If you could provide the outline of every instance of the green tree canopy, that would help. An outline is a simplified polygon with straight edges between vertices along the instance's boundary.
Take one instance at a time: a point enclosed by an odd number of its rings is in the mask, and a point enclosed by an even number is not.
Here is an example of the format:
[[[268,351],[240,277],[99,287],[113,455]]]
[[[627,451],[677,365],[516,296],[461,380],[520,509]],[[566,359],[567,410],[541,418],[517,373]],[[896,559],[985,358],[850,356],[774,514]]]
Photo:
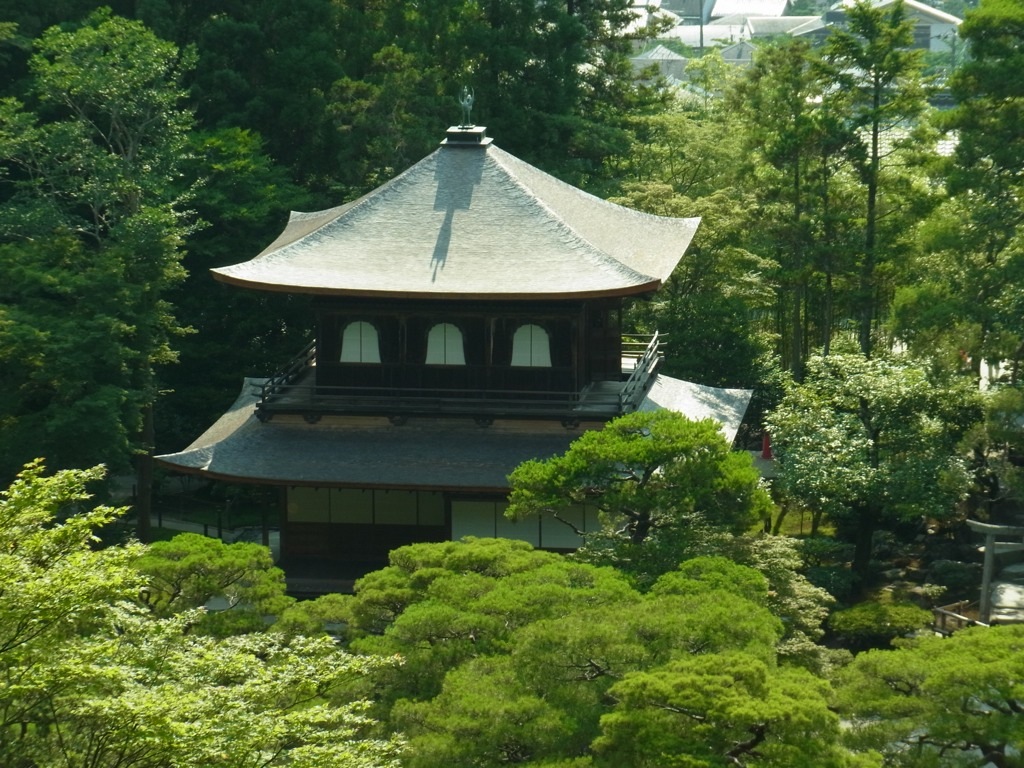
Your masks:
[[[761,734],[748,749],[788,756],[816,748],[827,754],[837,751],[838,723],[828,710],[829,685],[779,662],[777,650],[784,635],[783,623],[769,611],[768,580],[757,571],[719,557],[695,558],[657,580],[647,594],[640,593],[615,569],[582,563],[507,540],[469,539],[459,542],[414,545],[393,551],[390,566],[359,581],[348,610],[351,648],[376,655],[402,655],[403,665],[381,670],[374,681],[380,718],[409,737],[409,765],[421,768],[457,765],[499,766],[511,763],[552,766],[579,759],[579,765],[728,765],[736,733]],[[719,681],[703,687],[693,713],[677,712],[658,740],[637,724],[665,708],[634,693],[655,679],[675,688],[677,681]],[[706,718],[705,732],[723,728],[720,739],[704,744],[686,724]]]
[[[574,507],[590,506],[598,510],[604,527],[598,532],[580,532],[585,542],[580,556],[614,564],[647,581],[674,567],[689,555],[700,553],[700,546],[716,534],[744,532],[767,514],[771,503],[748,453],[732,451],[714,420],[692,421],[672,411],[629,413],[610,422],[601,430],[585,432],[562,457],[524,462],[510,476],[509,517],[542,514],[557,516]]]
[[[210,276],[210,269],[235,263],[261,251],[282,229],[290,211],[315,209],[312,196],[290,181],[288,167],[273,162],[261,137],[251,129],[227,128],[221,130],[192,132],[182,164],[185,179],[203,179],[188,202],[204,225],[187,235],[183,264],[189,275],[167,295],[182,323],[194,331],[177,340],[177,364],[160,368],[160,385],[165,394],[157,403],[157,439],[163,451],[176,450],[188,444],[232,404],[244,375],[269,376],[302,349],[313,336],[313,314],[305,297],[262,291],[228,290]]]
[[[892,150],[908,143],[923,143],[923,136],[913,132],[903,135],[927,109],[926,90],[922,75],[923,51],[913,48],[913,24],[903,3],[898,1],[881,7],[867,0],[858,0],[846,9],[846,28],[832,30],[825,43],[823,54],[828,82],[844,94],[848,108],[843,116],[857,140],[849,147],[863,190],[863,234],[859,249],[857,311],[858,333],[861,352],[867,356],[872,353],[874,327],[881,315],[879,308],[885,306],[880,266],[898,254],[905,226],[897,214],[902,184],[886,171],[899,154]]]
[[[1019,766],[1024,748],[1024,731],[1019,727],[1024,699],[1024,627],[1016,626],[967,628],[947,637],[924,637],[904,642],[897,650],[875,650],[860,654],[842,674],[838,682],[839,712],[850,721],[849,739],[859,750],[874,749],[885,755],[886,765],[947,767],[972,765]]]
[[[838,718],[829,708],[830,687],[804,670],[774,667],[748,656],[728,654],[704,654],[681,658],[652,670],[630,673],[610,688],[609,695],[617,702],[613,711],[601,718],[601,735],[594,743],[598,766],[634,766],[638,768],[663,768],[667,766],[704,767],[738,765],[788,766],[800,765],[835,766],[852,765],[849,754],[838,745]]]
[[[939,169],[938,180],[946,185],[950,197],[922,229],[927,250],[912,266],[915,275],[924,278],[904,287],[897,296],[895,324],[900,337],[921,351],[938,350],[946,365],[969,367],[979,378],[986,374],[982,361],[1004,364],[998,375],[1018,381],[1024,353],[1024,244],[1021,231],[1024,214],[1021,198],[1024,145],[1019,129],[1024,91],[1018,77],[1024,33],[1024,13],[1019,3],[986,0],[968,14],[959,31],[966,42],[968,54],[950,79],[950,89],[957,102],[954,108],[940,115],[940,123],[956,141],[955,154]]]
[[[46,478],[40,464],[32,464],[0,496],[0,761],[12,768],[91,765],[100,768],[237,768],[245,765],[373,768],[397,765],[398,741],[369,739],[365,702],[329,703],[326,697],[388,661],[345,654],[328,638],[287,637],[279,633],[256,633],[219,639],[189,631],[202,616],[194,610],[160,619],[136,602],[148,579],[137,567],[146,550],[140,545],[96,548],[95,530],[117,518],[122,511],[89,505],[84,483],[100,480],[102,469],[66,470]]]
[[[122,469],[139,438],[143,410],[157,398],[154,368],[173,359],[170,341],[178,329],[166,300],[167,291],[182,278],[179,248],[188,228],[180,197],[179,167],[191,121],[181,80],[191,63],[190,55],[159,39],[140,24],[99,11],[77,30],[48,29],[38,40],[30,63],[31,89],[25,104],[10,97],[0,103],[0,161],[3,180],[0,246],[0,387],[4,392],[0,422],[0,434],[7,447],[0,473],[12,475],[22,462],[47,453],[58,466],[86,466],[102,461]]]
[[[782,320],[777,329],[781,344],[778,355],[799,381],[810,349],[829,346],[835,316],[850,316],[854,307],[835,305],[853,270],[853,242],[860,219],[849,165],[862,151],[862,141],[851,118],[852,109],[848,90],[837,88],[824,74],[819,52],[800,39],[763,46],[744,77],[737,80],[728,95],[728,103],[737,113],[750,193],[756,201],[747,216],[748,247],[771,259],[776,267],[768,272],[777,292],[776,306]]]
[[[135,566],[146,576],[146,585],[141,594],[141,602],[157,616],[169,616],[194,608],[209,607],[213,599],[219,603],[199,621],[199,628],[219,635],[239,633],[243,629],[254,630],[263,629],[266,617],[277,616],[294,601],[285,595],[286,586],[283,571],[274,566],[270,550],[259,544],[242,542],[227,544],[217,539],[193,533],[182,533],[167,541],[153,543]]]
[[[981,400],[965,381],[931,381],[928,370],[912,360],[897,357],[867,359],[859,355],[836,354],[811,359],[805,383],[793,385],[768,420],[779,463],[779,488],[813,511],[826,514],[836,524],[839,536],[854,543],[853,571],[862,581],[868,578],[874,532],[899,526],[900,522],[950,518],[957,513],[957,502],[966,495],[970,480],[959,446],[961,437],[981,419]]]

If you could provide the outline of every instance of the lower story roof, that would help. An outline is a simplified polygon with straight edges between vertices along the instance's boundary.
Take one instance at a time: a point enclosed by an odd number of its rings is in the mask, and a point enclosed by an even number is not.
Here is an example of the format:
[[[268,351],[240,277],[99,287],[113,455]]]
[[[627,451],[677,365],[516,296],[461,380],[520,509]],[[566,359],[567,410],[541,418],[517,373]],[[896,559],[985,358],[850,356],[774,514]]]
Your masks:
[[[576,428],[566,428],[557,422],[501,420],[483,427],[470,419],[414,418],[397,425],[382,417],[326,416],[311,424],[300,416],[279,415],[264,423],[257,419],[255,408],[263,379],[246,379],[235,403],[215,424],[184,450],[155,457],[162,466],[175,471],[242,483],[476,491],[507,491],[507,476],[523,461],[559,456],[586,429],[601,428],[603,422],[583,422]],[[640,410],[670,409],[693,419],[715,418],[729,443],[734,440],[752,394],[749,390],[712,388],[658,375],[641,403]]]

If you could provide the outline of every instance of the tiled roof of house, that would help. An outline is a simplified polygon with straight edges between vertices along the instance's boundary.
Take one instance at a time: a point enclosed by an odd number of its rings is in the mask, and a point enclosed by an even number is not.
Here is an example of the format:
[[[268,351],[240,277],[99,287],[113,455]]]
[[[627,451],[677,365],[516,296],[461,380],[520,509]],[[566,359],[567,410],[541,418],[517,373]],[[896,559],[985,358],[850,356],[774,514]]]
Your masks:
[[[716,0],[712,13],[713,17],[719,18],[736,14],[746,16],[783,16],[787,7],[789,0]]]
[[[660,44],[657,44],[652,47],[641,52],[632,57],[635,60],[666,61],[678,61],[687,62],[687,58]]]
[[[747,23],[753,37],[759,37],[779,35],[793,35],[802,34],[825,26],[821,17],[811,16],[758,17],[748,17]]]
[[[714,23],[701,26],[690,24],[677,26],[665,32],[660,36],[666,39],[671,39],[692,47],[698,47],[701,43],[701,35],[703,39],[703,48],[713,48],[731,44],[749,37],[745,24],[724,24]]]
[[[464,298],[582,298],[640,294],[656,290],[669,276],[690,243],[700,220],[653,216],[607,202],[563,182],[485,141],[470,145],[449,142],[389,182],[357,200],[327,211],[293,214],[284,232],[263,252],[249,261],[213,270],[218,280],[251,288],[308,294],[441,299]]]
[[[963,21],[958,17],[940,10],[920,0],[902,0],[906,11],[910,15],[929,19],[935,22],[957,26]],[[832,6],[833,9],[842,9],[854,5],[855,0],[841,0]],[[892,4],[897,0],[869,0],[874,7],[885,7]]]

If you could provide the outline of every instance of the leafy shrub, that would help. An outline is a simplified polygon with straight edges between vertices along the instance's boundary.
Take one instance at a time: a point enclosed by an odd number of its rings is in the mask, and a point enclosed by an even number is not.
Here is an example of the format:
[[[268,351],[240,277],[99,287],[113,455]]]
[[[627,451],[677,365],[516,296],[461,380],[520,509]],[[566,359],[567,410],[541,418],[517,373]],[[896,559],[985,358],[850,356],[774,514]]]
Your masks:
[[[825,590],[839,602],[847,601],[853,593],[854,579],[852,571],[845,567],[837,566],[815,566],[807,569],[805,576],[810,583]]]
[[[911,603],[905,602],[885,602],[871,601],[858,604],[850,608],[834,612],[828,620],[828,627],[837,641],[854,651],[888,647],[893,639],[904,636],[928,626],[933,618],[930,612]]]
[[[948,595],[952,598],[966,598],[977,590],[981,580],[980,565],[951,560],[935,560],[928,569],[927,578],[930,583],[936,584],[946,587]]]
[[[811,568],[846,563],[852,559],[854,547],[850,544],[828,536],[812,536],[800,540],[800,553],[807,566]]]

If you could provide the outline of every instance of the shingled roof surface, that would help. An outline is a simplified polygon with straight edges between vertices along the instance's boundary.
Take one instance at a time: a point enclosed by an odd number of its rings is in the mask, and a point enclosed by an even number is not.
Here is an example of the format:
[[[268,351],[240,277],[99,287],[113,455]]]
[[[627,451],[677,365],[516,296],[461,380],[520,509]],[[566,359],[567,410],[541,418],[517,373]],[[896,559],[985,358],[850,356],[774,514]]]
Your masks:
[[[487,142],[474,145],[446,144],[399,176],[359,199],[336,208],[314,213],[293,213],[285,230],[265,251],[249,261],[213,270],[216,279],[256,289],[326,295],[441,299],[582,298],[639,294],[655,290],[667,279],[689,245],[700,220],[653,216],[610,203],[562,182]]]
[[[485,428],[468,419],[413,419],[397,427],[384,418],[327,416],[313,425],[298,416],[277,416],[263,424],[255,416],[255,406],[263,379],[247,379],[235,404],[208,430],[183,451],[156,457],[159,462],[170,469],[220,479],[278,484],[500,491],[507,490],[507,475],[521,463],[531,459],[544,459],[564,453],[587,425],[573,431],[556,422],[498,421]],[[752,392],[707,387],[659,375],[642,403],[641,410],[671,409],[695,419],[716,418],[727,440],[734,439]]]
[[[564,452],[580,432],[566,429],[557,422],[516,422],[484,428],[469,419],[413,419],[397,427],[384,418],[327,416],[312,425],[299,416],[278,415],[263,424],[254,415],[261,379],[247,379],[235,404],[209,429],[182,452],[157,457],[159,462],[172,469],[216,478],[279,484],[436,489],[495,490],[507,488],[507,475],[521,462],[534,458],[547,458]]]

